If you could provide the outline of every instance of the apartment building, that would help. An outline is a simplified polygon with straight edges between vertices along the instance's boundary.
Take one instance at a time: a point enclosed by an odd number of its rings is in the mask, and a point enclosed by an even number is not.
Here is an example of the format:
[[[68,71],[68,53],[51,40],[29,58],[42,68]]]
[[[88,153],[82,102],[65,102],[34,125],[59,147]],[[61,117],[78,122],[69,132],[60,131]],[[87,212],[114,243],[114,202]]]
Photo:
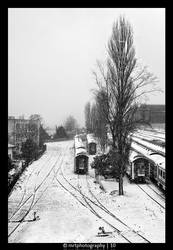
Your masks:
[[[26,141],[26,139],[31,138],[38,146],[39,144],[39,135],[40,121],[38,120],[33,120],[25,119],[22,117],[17,118],[9,116],[8,119],[8,143],[11,144],[15,145],[18,150],[20,151],[20,147],[21,149],[22,142]]]

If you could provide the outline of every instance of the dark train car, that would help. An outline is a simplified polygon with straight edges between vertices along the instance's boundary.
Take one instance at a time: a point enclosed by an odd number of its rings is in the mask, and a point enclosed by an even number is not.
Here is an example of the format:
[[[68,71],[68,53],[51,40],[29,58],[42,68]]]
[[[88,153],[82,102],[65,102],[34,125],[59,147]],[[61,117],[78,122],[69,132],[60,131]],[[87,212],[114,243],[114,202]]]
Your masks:
[[[151,154],[150,153],[149,159],[150,157],[150,179],[153,181],[164,190],[165,190],[165,178],[166,173],[165,166],[165,157],[159,154],[155,153]]]
[[[81,174],[86,174],[88,171],[88,156],[87,151],[85,145],[80,137],[76,136],[75,135],[74,142],[74,173]]]
[[[93,135],[92,134],[88,134],[87,137],[87,144],[88,154],[91,155],[95,155],[97,151],[97,144],[95,139]]]
[[[87,174],[88,172],[88,157],[86,149],[82,148],[78,148],[75,150],[74,165],[74,172],[78,174]]]
[[[126,172],[129,177],[131,181],[138,182],[140,182],[145,183],[148,176],[148,170],[149,162],[147,158],[140,154],[134,151],[132,151],[129,158],[129,166],[128,164]]]
[[[76,135],[74,138],[74,149],[81,148],[86,148],[81,138],[79,137],[81,136]]]
[[[160,186],[164,191],[165,189],[165,180],[166,176],[164,175],[166,175],[165,164],[164,163],[158,166],[158,177],[157,182],[158,186]]]

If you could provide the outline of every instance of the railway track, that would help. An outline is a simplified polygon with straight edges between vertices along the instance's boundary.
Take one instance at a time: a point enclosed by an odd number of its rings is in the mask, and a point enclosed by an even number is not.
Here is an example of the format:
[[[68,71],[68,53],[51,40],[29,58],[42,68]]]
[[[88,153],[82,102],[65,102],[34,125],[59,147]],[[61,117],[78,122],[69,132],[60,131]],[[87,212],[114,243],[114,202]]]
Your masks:
[[[87,201],[87,200],[80,190],[74,186],[70,183],[64,178],[65,184],[62,184],[63,181],[62,180],[60,181],[58,177],[57,179],[57,174],[58,170],[55,174],[55,178],[59,185],[70,194],[83,206],[87,209],[89,209],[94,215],[100,219],[102,219],[100,215],[91,207]],[[68,188],[66,187],[67,183],[71,185],[70,186],[74,188],[75,190],[75,192],[73,192]],[[120,231],[112,225],[112,227],[113,227],[115,231],[119,234],[120,234]],[[109,225],[109,224],[106,220],[103,221],[110,226],[111,226],[111,224]],[[131,243],[127,238],[126,241],[126,242]],[[84,199],[84,202],[80,200],[82,199],[80,198]],[[125,239],[125,235],[123,238]],[[58,185],[57,187],[59,188]]]
[[[66,183],[63,186],[62,181],[60,181],[56,176],[56,179],[61,186],[68,192],[74,196],[80,203],[88,209],[96,216],[100,219],[101,219],[114,230],[114,233],[116,233],[121,237],[127,241],[125,242],[132,243],[132,241],[128,238],[136,238],[136,241],[139,242],[145,243],[149,243],[150,241],[140,234],[126,225],[125,223],[116,216],[109,211],[104,205],[98,202],[96,202],[87,195],[81,190],[82,185],[80,185],[79,180],[79,174],[78,176],[77,183],[74,185],[70,182],[68,180],[65,176],[61,167],[61,171],[62,175],[61,175]],[[123,231],[115,226],[115,221],[121,224],[121,227],[127,227],[125,228],[127,229],[123,228]],[[66,185],[67,184],[71,187],[72,187],[75,192],[73,194],[72,189],[67,188]],[[109,216],[109,220],[105,219],[105,216],[106,214],[106,217]],[[101,217],[100,213],[104,213],[104,217],[103,214]],[[100,212],[97,211],[99,208]],[[82,199],[84,201],[81,201],[81,197]]]
[[[149,183],[147,186],[160,197],[164,200],[165,200],[165,196],[163,194],[159,193],[158,192],[157,190],[153,188]]]
[[[108,225],[115,231],[113,233],[112,232],[112,237],[116,238],[117,237],[113,234],[114,233],[116,233],[124,239],[125,239],[126,242],[131,243],[133,242],[131,241],[116,227],[106,219],[97,212],[96,209],[93,208],[93,205],[90,204],[91,199],[89,198],[85,195],[83,193],[81,190],[81,186],[80,186],[78,181],[78,189],[82,196],[82,197],[84,200],[87,206],[94,215],[103,221]],[[95,201],[94,203],[96,204]],[[79,175],[77,176],[79,177]],[[79,178],[77,179],[79,180]],[[93,204],[93,201],[92,202]]]
[[[140,184],[142,185],[136,184],[147,196],[161,207],[164,209],[165,209],[165,206],[159,202],[159,201],[155,199],[151,193],[149,195],[148,190],[150,193],[149,189],[156,193],[152,188],[151,190],[151,186],[150,188],[147,184]],[[157,192],[157,196],[159,197],[160,196]],[[147,191],[148,186],[149,188]]]
[[[141,234],[130,227],[125,223],[117,216],[114,214],[103,205],[104,204],[100,202],[91,190],[87,177],[87,174],[86,177],[86,182],[88,190],[91,195],[95,200],[96,202],[93,203],[93,200],[88,199],[89,203],[91,200],[92,205],[96,205],[96,207],[98,207],[103,211],[105,212],[106,216],[110,216],[112,221],[112,217],[114,219],[113,222],[115,221],[119,224],[116,228],[121,236],[130,242],[134,241],[134,239],[138,242],[146,243],[147,241],[148,243],[151,242],[147,239]],[[113,225],[114,230],[115,228],[114,223],[110,223],[110,227],[111,226]],[[83,186],[82,184],[81,186]],[[110,222],[110,219],[109,220]],[[120,228],[117,228],[118,227]]]
[[[22,223],[22,222],[26,222],[24,221],[26,217],[30,212],[42,196],[45,192],[49,186],[50,184],[50,183],[41,191],[39,192],[41,193],[37,199],[35,199],[36,194],[40,188],[45,182],[48,177],[52,172],[55,167],[61,155],[61,153],[58,158],[58,159],[56,159],[53,165],[46,175],[39,184],[35,183],[34,190],[28,197],[21,205],[17,212],[15,213],[20,212],[20,211],[29,200],[31,199],[31,203],[30,203],[29,207],[27,207],[24,215],[19,220],[19,218],[15,221],[9,221],[9,223],[17,223],[17,224],[11,231],[8,235],[8,238],[13,234]],[[33,221],[32,219],[31,221]]]
[[[55,179],[60,186],[70,194],[77,200],[78,200],[78,201],[82,206],[86,207],[86,205],[82,202],[81,201],[76,195],[72,192],[63,184],[62,185],[62,181],[60,181],[57,177],[58,171],[60,170],[56,171],[56,173],[54,170],[54,175]],[[59,186],[56,187],[59,188]]]
[[[23,193],[21,198],[18,204],[17,205],[16,209],[14,210],[12,214],[8,220],[10,223],[10,221],[20,209],[21,208],[23,204],[24,204],[26,203],[24,202],[28,200],[26,198],[25,201],[23,202],[24,199],[26,195],[27,191],[27,185],[30,179],[30,178],[33,174],[35,170],[35,168],[33,168],[26,181],[26,184],[25,184]],[[42,161],[39,165],[40,168],[38,172],[37,170],[37,178],[39,174],[43,167],[48,163],[52,156],[53,155],[51,155],[47,157],[46,161],[42,166]]]

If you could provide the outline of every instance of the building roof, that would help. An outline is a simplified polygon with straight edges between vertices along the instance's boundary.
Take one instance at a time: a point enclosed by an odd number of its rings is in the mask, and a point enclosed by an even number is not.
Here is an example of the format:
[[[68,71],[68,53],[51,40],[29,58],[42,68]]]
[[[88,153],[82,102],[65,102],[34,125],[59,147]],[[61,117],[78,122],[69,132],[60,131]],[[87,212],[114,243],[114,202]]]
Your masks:
[[[12,148],[17,146],[10,144],[9,145],[8,143],[8,148]]]
[[[135,151],[131,151],[130,154],[129,158],[130,162],[134,162],[136,160],[140,158],[145,159],[147,159],[145,156]]]
[[[143,109],[155,111],[165,111],[165,105],[163,104],[164,105],[160,104],[148,104],[146,105],[142,105],[138,108],[141,109]]]
[[[163,166],[161,167],[165,169],[165,157],[159,154],[153,154],[149,156],[151,157],[150,158],[154,163],[160,165],[158,166]]]

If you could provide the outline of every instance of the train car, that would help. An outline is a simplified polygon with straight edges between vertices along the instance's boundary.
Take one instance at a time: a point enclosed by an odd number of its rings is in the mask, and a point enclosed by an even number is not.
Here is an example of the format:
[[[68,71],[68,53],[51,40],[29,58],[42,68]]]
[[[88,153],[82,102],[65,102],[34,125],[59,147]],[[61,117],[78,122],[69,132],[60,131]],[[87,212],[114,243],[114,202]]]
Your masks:
[[[87,146],[88,154],[91,155],[95,155],[97,151],[97,144],[95,139],[93,135],[94,134],[87,134]]]
[[[158,183],[157,181],[158,186],[160,186],[164,191],[165,189],[165,180],[166,176],[164,175],[166,175],[165,168],[165,164],[164,163],[158,166]]]
[[[138,153],[134,151],[131,151],[129,159],[129,164],[128,164],[126,172],[129,177],[131,181],[137,182],[141,182],[145,183],[148,175],[148,167],[149,163],[147,158],[141,154]]]
[[[78,174],[87,174],[88,172],[88,158],[87,151],[83,148],[77,148],[75,152],[74,163],[74,172]]]
[[[74,140],[74,149],[80,148],[84,148],[85,150],[86,146],[84,144],[84,143],[80,137],[75,137]]]
[[[152,153],[154,154],[150,154],[150,179],[153,181],[164,190],[165,190],[165,177],[166,173],[165,166],[165,157],[157,153]]]
[[[74,173],[81,174],[87,174],[88,170],[88,156],[86,148],[83,142],[80,137],[75,137],[74,142]]]

